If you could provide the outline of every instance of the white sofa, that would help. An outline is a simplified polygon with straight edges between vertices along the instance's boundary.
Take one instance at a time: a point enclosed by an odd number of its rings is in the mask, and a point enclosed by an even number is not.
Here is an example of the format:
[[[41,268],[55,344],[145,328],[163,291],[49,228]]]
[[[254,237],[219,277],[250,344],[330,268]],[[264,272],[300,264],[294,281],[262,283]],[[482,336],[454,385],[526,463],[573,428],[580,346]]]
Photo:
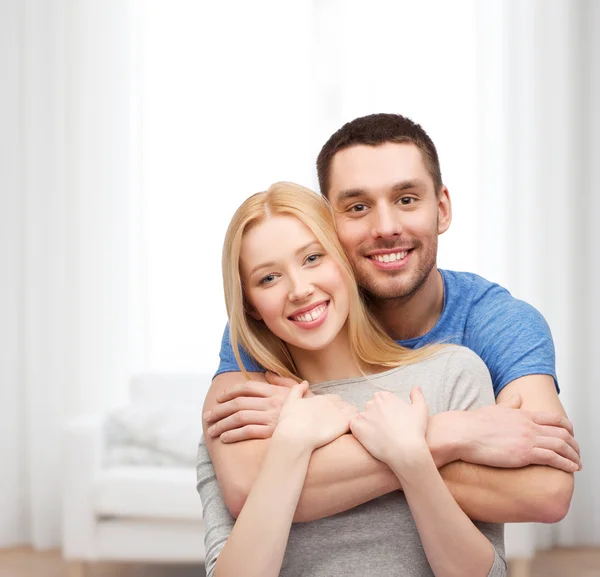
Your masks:
[[[193,465],[160,467],[156,466],[131,465],[106,467],[105,416],[79,417],[67,424],[65,435],[65,471],[63,487],[63,557],[70,562],[71,575],[82,575],[86,562],[112,561],[204,563],[204,547],[201,503],[195,487],[196,473]],[[133,378],[130,385],[130,401],[132,405],[153,403],[157,406],[172,404],[174,400],[198,408],[198,433],[193,452],[200,438],[201,424],[201,405],[210,384],[210,376],[150,375]]]

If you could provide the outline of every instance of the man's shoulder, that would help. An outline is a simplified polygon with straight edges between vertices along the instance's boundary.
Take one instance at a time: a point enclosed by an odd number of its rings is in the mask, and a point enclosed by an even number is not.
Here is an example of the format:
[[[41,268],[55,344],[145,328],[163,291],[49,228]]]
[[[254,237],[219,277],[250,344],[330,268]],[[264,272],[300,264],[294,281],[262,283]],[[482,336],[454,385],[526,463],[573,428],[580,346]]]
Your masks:
[[[479,275],[474,273],[462,271],[456,271],[445,269],[440,269],[444,282],[445,286],[452,289],[469,291],[475,296],[480,296],[488,294],[501,294],[511,297],[509,291],[497,283],[490,281]]]
[[[505,307],[518,306],[519,300],[512,296],[508,290],[497,283],[488,280],[474,273],[458,271],[440,270],[444,281],[446,306],[451,310],[463,310],[468,315],[478,310],[486,309],[493,310],[497,307]]]

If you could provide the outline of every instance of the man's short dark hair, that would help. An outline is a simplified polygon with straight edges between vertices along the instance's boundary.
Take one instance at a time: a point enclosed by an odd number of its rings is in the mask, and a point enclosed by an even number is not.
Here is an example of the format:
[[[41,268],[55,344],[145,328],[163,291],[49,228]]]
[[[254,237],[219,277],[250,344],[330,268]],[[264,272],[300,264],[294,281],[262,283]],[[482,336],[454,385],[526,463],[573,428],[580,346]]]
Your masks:
[[[317,160],[317,172],[321,193],[328,198],[330,183],[331,163],[336,153],[340,151],[355,145],[361,145],[376,146],[387,143],[412,143],[420,149],[425,165],[433,180],[436,194],[440,193],[442,186],[441,170],[436,149],[431,139],[420,125],[401,115],[385,113],[379,113],[357,118],[347,123],[331,136],[319,153]]]

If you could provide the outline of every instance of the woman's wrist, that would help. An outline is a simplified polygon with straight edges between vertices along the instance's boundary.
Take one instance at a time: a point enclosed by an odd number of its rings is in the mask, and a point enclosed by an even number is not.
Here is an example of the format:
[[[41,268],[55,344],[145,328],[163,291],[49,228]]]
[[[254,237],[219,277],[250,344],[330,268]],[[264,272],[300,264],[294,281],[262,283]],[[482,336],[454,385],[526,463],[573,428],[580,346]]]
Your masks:
[[[389,461],[388,465],[396,475],[404,487],[404,482],[409,482],[416,479],[417,480],[425,473],[432,468],[437,471],[437,467],[427,444],[425,440],[421,441],[417,441],[413,444],[409,446],[404,446],[401,451],[397,451],[393,458]]]
[[[311,439],[299,433],[296,427],[289,426],[284,422],[278,424],[273,433],[271,440],[271,444],[274,442],[277,446],[281,446],[287,450],[297,453],[312,453],[315,449],[314,444]]]
[[[458,411],[449,411],[436,414],[430,417],[426,438],[431,453],[438,469],[449,463],[460,459],[460,453],[463,440],[463,429],[461,420],[461,416]]]

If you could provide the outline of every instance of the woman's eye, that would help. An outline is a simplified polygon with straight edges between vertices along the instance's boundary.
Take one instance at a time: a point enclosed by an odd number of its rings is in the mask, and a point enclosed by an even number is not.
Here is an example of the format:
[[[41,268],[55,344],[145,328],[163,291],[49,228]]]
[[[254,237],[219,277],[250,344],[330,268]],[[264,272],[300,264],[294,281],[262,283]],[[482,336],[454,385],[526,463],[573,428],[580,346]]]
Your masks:
[[[319,260],[323,255],[318,253],[317,253],[309,255],[306,259],[305,262],[309,264],[313,264]]]
[[[271,274],[262,278],[259,282],[260,285],[262,285],[270,283],[275,279],[275,275]]]

